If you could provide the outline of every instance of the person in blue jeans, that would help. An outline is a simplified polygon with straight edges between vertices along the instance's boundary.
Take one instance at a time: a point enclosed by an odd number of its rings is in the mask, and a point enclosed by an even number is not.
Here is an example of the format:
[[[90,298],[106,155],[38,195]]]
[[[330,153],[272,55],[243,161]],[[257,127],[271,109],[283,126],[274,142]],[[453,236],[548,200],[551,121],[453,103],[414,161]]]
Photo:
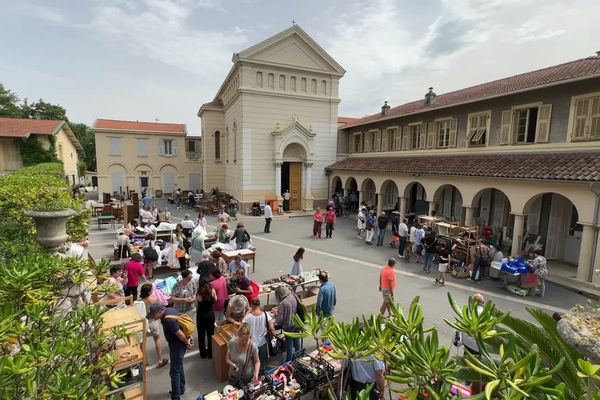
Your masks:
[[[437,253],[437,239],[435,231],[433,231],[431,227],[427,227],[427,233],[422,240],[422,244],[425,251],[425,258],[423,270],[429,274],[434,260]]]
[[[382,247],[384,242],[387,226],[389,222],[389,218],[387,217],[385,212],[382,211],[380,215],[379,215],[377,219],[378,231],[378,237],[377,246]]]
[[[293,321],[293,317],[297,312],[299,306],[298,299],[287,287],[279,286],[275,291],[275,296],[279,304],[275,318],[275,326],[281,326],[284,332],[299,332]],[[300,350],[300,339],[287,337],[285,338],[286,356],[286,361],[290,361],[295,353]]]
[[[170,394],[172,400],[180,400],[185,391],[185,378],[183,365],[183,361],[186,350],[192,348],[193,344],[193,339],[184,334],[179,325],[178,318],[181,314],[176,309],[165,306],[159,303],[155,303],[151,305],[146,317],[149,320],[160,320],[162,324],[165,337],[169,345],[170,361],[170,369],[171,387]]]

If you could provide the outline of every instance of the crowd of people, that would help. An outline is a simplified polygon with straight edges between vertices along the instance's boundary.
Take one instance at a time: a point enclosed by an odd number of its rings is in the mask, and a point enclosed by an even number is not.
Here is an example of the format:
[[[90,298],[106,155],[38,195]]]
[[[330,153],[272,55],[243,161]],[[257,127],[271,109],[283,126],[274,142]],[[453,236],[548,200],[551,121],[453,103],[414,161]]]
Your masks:
[[[114,298],[132,296],[136,300],[139,296],[146,306],[150,335],[154,340],[158,368],[170,363],[171,399],[178,399],[185,391],[183,357],[186,351],[194,346],[191,336],[185,333],[180,322],[183,316],[195,317],[200,357],[207,360],[213,357],[211,342],[217,324],[223,321],[236,325],[238,333],[227,345],[226,363],[229,367],[230,382],[238,387],[258,380],[265,372],[269,355],[267,339],[277,336],[277,328],[284,332],[298,332],[293,316],[303,313],[300,299],[293,290],[283,285],[275,288],[276,308],[266,311],[258,298],[259,287],[249,276],[249,265],[238,255],[228,264],[220,251],[207,251],[205,243],[207,236],[207,218],[201,213],[193,220],[188,213],[175,227],[172,243],[174,256],[178,262],[180,273],[168,296],[152,282],[153,270],[162,250],[156,245],[155,235],[161,224],[171,224],[171,216],[168,209],[159,209],[146,202],[140,211],[140,224],[131,220],[116,241],[116,252],[121,263],[111,268],[109,282],[119,289],[107,297]],[[382,298],[380,313],[389,317],[396,287],[396,274],[394,269],[398,260],[409,263],[413,260],[422,265],[423,273],[430,275],[432,268],[437,268],[436,284],[443,286],[446,282],[446,273],[451,270],[456,249],[438,235],[432,226],[399,218],[399,214],[382,212],[378,215],[364,204],[358,204],[358,197],[351,194],[348,200],[339,195],[334,196],[323,212],[318,206],[313,213],[313,236],[320,238],[325,224],[325,239],[332,238],[337,218],[344,215],[343,209],[356,210],[357,237],[367,245],[381,247],[390,245],[396,253],[380,271],[379,288]],[[352,390],[356,391],[373,382],[379,390],[372,393],[383,393],[383,375],[385,368],[378,359],[361,360],[352,366]],[[467,258],[473,281],[479,282],[488,276],[490,263],[496,251],[483,240],[474,238],[474,245],[470,246]],[[233,219],[221,208],[217,217],[218,225],[216,240],[221,243],[234,242],[237,249],[246,249],[249,245],[251,237],[243,222],[239,222],[233,231],[228,228]],[[320,287],[315,307],[317,312],[326,317],[332,317],[337,302],[336,289],[326,272],[322,271],[318,275]],[[539,275],[541,284],[531,294],[544,296],[547,271],[545,259],[538,250],[530,262],[533,272]],[[292,255],[290,276],[303,276],[305,249],[301,247]],[[284,336],[285,359],[289,360],[301,347],[298,339]],[[264,209],[264,233],[271,233],[272,208],[267,204]],[[135,253],[131,252],[131,239],[137,235],[145,235],[141,250]],[[161,324],[169,350],[169,359],[165,358],[159,330]]]

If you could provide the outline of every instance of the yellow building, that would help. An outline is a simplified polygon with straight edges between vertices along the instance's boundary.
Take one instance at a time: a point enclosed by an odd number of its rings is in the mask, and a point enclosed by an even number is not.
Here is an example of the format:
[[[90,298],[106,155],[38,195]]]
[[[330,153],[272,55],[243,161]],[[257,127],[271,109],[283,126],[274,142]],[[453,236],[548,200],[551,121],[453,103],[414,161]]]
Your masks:
[[[19,119],[15,118],[0,118],[0,174],[15,171],[23,166],[19,148],[19,142],[33,135],[38,138],[43,148],[47,150],[50,148],[50,137],[54,137],[56,154],[59,160],[63,163],[65,175],[72,185],[79,183],[78,166],[78,152],[84,152],[82,147],[65,121],[54,120]]]
[[[232,67],[213,100],[202,105],[198,113],[202,121],[202,132],[204,189],[218,188],[233,195],[245,208],[254,202],[273,199],[282,200],[281,195],[287,190],[291,192],[290,209],[295,210],[309,210],[328,201],[328,181],[323,168],[333,161],[336,148],[338,120],[338,84],[345,70],[298,26],[294,26],[234,55]]]
[[[328,167],[331,188],[347,194],[357,193],[360,201],[369,202],[380,210],[399,210],[400,214],[430,214],[434,211],[448,221],[490,228],[505,254],[520,255],[525,241],[539,241],[547,258],[573,267],[563,269],[565,278],[600,285],[599,227],[600,209],[600,55],[598,55],[439,95],[430,88],[424,99],[392,107],[386,104],[377,113],[346,124],[340,128],[337,151],[338,161]]]
[[[188,137],[185,124],[97,119],[92,129],[95,134],[98,188],[99,196],[103,193],[117,194],[134,190],[140,194],[145,188],[153,197],[160,197],[172,193],[177,189],[199,191],[202,187],[202,165],[200,161],[201,141],[199,137]]]

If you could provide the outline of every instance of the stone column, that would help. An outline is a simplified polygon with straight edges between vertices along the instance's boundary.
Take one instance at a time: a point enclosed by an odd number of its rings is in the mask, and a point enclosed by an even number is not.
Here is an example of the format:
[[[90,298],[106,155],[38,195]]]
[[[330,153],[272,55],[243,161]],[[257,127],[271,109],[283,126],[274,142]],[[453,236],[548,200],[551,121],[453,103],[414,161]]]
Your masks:
[[[383,205],[383,199],[384,195],[379,193],[376,193],[377,207],[377,215],[379,216],[383,210],[382,211]]]
[[[588,224],[582,224],[583,228],[580,246],[580,252],[578,262],[577,274],[576,276],[578,280],[584,281],[588,281],[590,273],[590,269],[595,268],[591,264],[591,259],[593,250],[594,242],[593,243],[594,235],[594,231],[592,225]]]
[[[430,216],[432,215],[432,211],[435,211],[437,207],[438,202],[435,202],[431,201],[427,203],[429,203],[429,207],[428,214]]]
[[[473,208],[469,206],[464,206],[465,210],[465,226],[472,226],[473,222]]]
[[[400,221],[401,221],[405,218],[406,214],[407,202],[407,197],[401,196],[399,196],[399,203]]]
[[[304,211],[313,211],[313,201],[314,199],[312,195],[312,170],[313,162],[304,162],[305,170],[305,174],[306,182],[305,186],[304,203]]]
[[[279,161],[275,161],[277,162],[274,162],[275,170],[275,193],[277,201],[276,208],[283,203],[282,202],[283,198],[281,196],[281,169],[283,162]],[[277,212],[277,209],[274,209],[273,212]]]
[[[513,213],[514,217],[514,222],[512,242],[511,253],[511,257],[518,257],[521,253],[521,245],[523,240],[524,222],[524,215],[522,214]]]
[[[364,200],[364,198],[363,191],[360,191],[359,189],[358,193],[359,209],[361,205],[361,204]]]

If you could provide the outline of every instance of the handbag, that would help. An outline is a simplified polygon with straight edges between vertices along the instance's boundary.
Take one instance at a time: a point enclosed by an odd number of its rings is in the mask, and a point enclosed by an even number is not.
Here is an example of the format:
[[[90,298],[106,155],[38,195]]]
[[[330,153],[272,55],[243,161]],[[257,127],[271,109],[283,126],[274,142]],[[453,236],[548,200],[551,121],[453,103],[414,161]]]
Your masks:
[[[271,357],[275,356],[283,352],[284,342],[272,334],[269,330],[268,323],[268,317],[265,311],[264,313],[265,317],[265,325],[267,329],[267,334],[266,332],[265,338],[267,343],[268,351],[268,356]]]

